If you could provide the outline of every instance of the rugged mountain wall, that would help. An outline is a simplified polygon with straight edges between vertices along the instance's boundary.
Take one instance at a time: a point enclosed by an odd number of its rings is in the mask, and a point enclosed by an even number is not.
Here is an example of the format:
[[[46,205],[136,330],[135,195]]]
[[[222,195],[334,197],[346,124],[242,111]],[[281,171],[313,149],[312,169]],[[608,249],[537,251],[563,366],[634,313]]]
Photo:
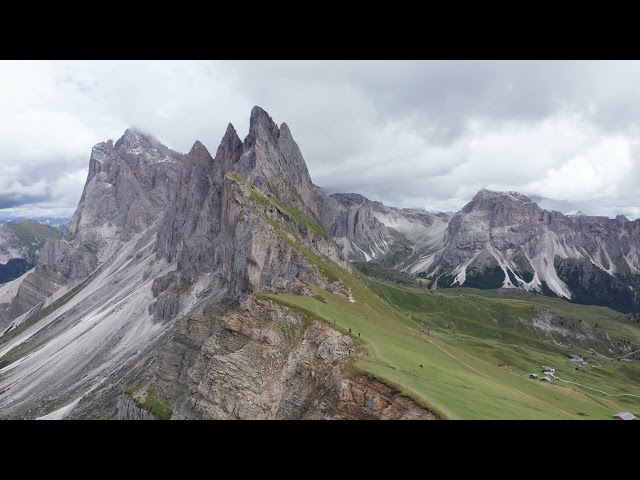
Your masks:
[[[173,418],[182,419],[437,419],[435,415],[420,407],[409,399],[398,395],[389,388],[364,376],[353,374],[348,367],[349,360],[358,353],[351,338],[316,320],[310,319],[268,300],[260,300],[251,296],[238,308],[221,317],[216,316],[183,318],[178,323],[178,330],[162,361],[155,387],[174,405]]]
[[[177,261],[179,270],[188,275],[195,275],[197,270],[214,270],[217,260],[215,254],[215,241],[222,230],[223,196],[224,176],[233,169],[243,151],[242,143],[238,137],[233,126],[229,125],[214,159],[200,142],[196,142],[190,152],[186,155],[179,174],[179,187],[175,202],[169,206],[159,237],[158,248],[159,254],[170,262]]]
[[[220,253],[222,277],[230,284],[230,294],[239,299],[271,285],[278,277],[290,282],[303,281],[331,290],[330,282],[323,276],[315,265],[310,255],[328,259],[346,267],[336,243],[329,237],[316,220],[291,206],[285,206],[277,199],[264,194],[238,176],[232,174],[225,177],[224,203],[226,208],[223,217],[225,228],[218,245]]]
[[[637,311],[640,307],[635,294],[640,288],[640,221],[628,221],[580,215],[566,216],[558,212],[543,210],[526,196],[513,192],[496,192],[482,190],[459,212],[450,221],[441,246],[427,253],[410,267],[412,273],[424,272],[434,278],[439,278],[439,286],[464,285],[482,288],[519,288],[551,294],[584,303],[592,303],[609,306],[624,311]]]
[[[386,240],[393,242],[385,225],[375,218],[374,211],[380,206],[357,194],[335,194],[330,196],[320,193],[320,220],[330,235],[335,238],[342,248],[343,257],[363,261],[368,261],[374,258],[383,256],[390,252],[390,247]]]
[[[88,277],[98,265],[113,257],[133,237],[153,229],[167,206],[175,200],[175,187],[182,155],[169,149],[154,138],[135,129],[128,129],[114,145],[112,140],[98,144],[92,149],[87,180],[77,210],[69,222],[62,239],[48,239],[41,248],[37,266],[10,295],[0,299],[0,328],[5,329],[9,325],[15,326],[24,319],[19,317],[32,309],[46,306],[47,300],[53,293],[64,287],[72,288]]]
[[[169,207],[158,236],[158,254],[169,262],[177,261],[178,271],[192,281],[205,275],[218,275],[229,287],[229,293],[233,298],[241,299],[271,283],[274,278],[280,277],[290,281],[303,277],[315,283],[324,283],[318,275],[309,278],[312,267],[299,247],[303,247],[344,265],[339,249],[315,218],[317,200],[306,166],[286,124],[278,128],[269,116],[259,107],[254,107],[251,114],[249,133],[244,142],[240,141],[233,126],[229,125],[214,159],[198,141],[185,158],[180,173],[180,187],[175,203]]]
[[[344,257],[356,261],[366,261],[375,260],[393,268],[404,263],[426,248],[441,243],[449,217],[438,217],[428,212],[414,209],[401,209],[385,206],[380,202],[374,202],[359,194],[339,194],[327,195],[319,190],[318,196],[320,207],[320,221],[341,247]]]
[[[325,357],[327,346],[349,341],[326,325],[307,322],[256,299],[254,293],[262,291],[312,295],[311,284],[346,296],[343,286],[323,273],[322,265],[331,261],[348,268],[338,246],[319,221],[320,202],[299,150],[285,124],[278,127],[264,111],[256,106],[251,113],[249,135],[242,143],[230,124],[214,158],[199,141],[186,156],[171,151],[151,136],[130,128],[118,142],[103,142],[92,150],[87,185],[63,239],[45,244],[35,271],[0,289],[0,302],[7,305],[9,328],[0,338],[0,416],[12,418],[152,418],[140,409],[160,418],[331,418],[424,417],[425,411],[406,399],[398,398],[389,389],[328,364],[318,373],[311,369],[295,388],[285,384],[305,364]],[[256,407],[229,406],[231,395],[260,396]],[[230,371],[219,366],[211,356],[230,362]],[[263,306],[273,313],[274,319],[264,317]]]
[[[131,239],[135,234],[145,231],[155,224],[168,206],[175,201],[177,183],[183,155],[169,149],[153,137],[134,129],[128,129],[114,145],[111,140],[96,145],[92,150],[87,181],[76,212],[67,225],[64,240],[77,247],[84,246],[98,253],[100,260],[105,260],[114,254],[122,243]]]
[[[237,173],[264,192],[271,192],[282,201],[290,204],[304,213],[313,217],[317,217],[318,211],[316,192],[309,175],[307,167],[297,144],[293,139],[289,128],[285,122],[279,128],[264,110],[256,106],[251,111],[249,132],[243,143],[244,148],[243,153],[234,168]]]

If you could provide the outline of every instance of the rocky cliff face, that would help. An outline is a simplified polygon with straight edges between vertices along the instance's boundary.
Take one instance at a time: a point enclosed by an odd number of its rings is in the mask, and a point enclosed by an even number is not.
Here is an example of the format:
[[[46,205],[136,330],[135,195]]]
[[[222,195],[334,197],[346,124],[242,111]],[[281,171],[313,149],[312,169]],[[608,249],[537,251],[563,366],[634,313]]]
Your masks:
[[[333,236],[340,245],[345,258],[368,261],[374,258],[384,256],[391,250],[386,240],[393,242],[385,225],[375,218],[374,211],[382,206],[377,202],[372,202],[359,194],[338,194],[330,195],[320,194],[320,220],[329,234]]]
[[[84,246],[99,253],[100,260],[104,260],[114,254],[122,243],[131,239],[135,234],[145,231],[154,225],[169,205],[175,201],[177,183],[183,155],[169,149],[154,138],[135,129],[128,129],[114,145],[111,140],[96,145],[92,150],[87,181],[77,210],[67,225],[64,239],[76,247]]]
[[[265,193],[270,192],[284,202],[289,203],[306,214],[314,217],[318,215],[316,192],[310,178],[306,164],[286,122],[278,127],[264,110],[256,106],[251,112],[249,133],[243,143],[244,150],[233,170]]]
[[[225,228],[218,245],[220,253],[222,277],[230,284],[230,293],[239,299],[270,285],[277,279],[281,278],[289,282],[304,281],[332,290],[330,283],[307,257],[306,252],[323,257],[346,267],[337,245],[325,232],[316,220],[291,206],[285,206],[276,198],[263,194],[238,176],[230,175],[225,178],[225,211],[223,217]]]
[[[496,192],[482,190],[459,212],[451,219],[441,245],[428,252],[410,267],[412,273],[426,272],[430,277],[439,278],[439,286],[464,285],[482,288],[518,288],[552,294],[584,303],[596,303],[627,311],[640,310],[634,294],[640,287],[640,221],[626,222],[620,219],[579,215],[566,216],[558,212],[543,210],[526,196],[513,192]]]
[[[0,329],[11,325],[16,326],[24,319],[19,317],[42,306],[53,293],[64,287],[71,289],[89,276],[98,266],[117,254],[124,244],[136,236],[155,229],[157,223],[169,203],[175,200],[175,186],[182,155],[169,149],[154,138],[135,129],[128,129],[115,144],[110,140],[97,145],[92,149],[87,180],[78,208],[68,224],[63,239],[49,239],[40,248],[38,266],[10,294],[0,298]]]
[[[328,278],[319,265],[326,261],[348,267],[338,245],[320,223],[321,200],[287,124],[278,127],[260,107],[252,109],[248,137],[242,142],[230,124],[214,158],[199,141],[186,156],[173,152],[151,136],[130,128],[121,139],[98,144],[92,151],[87,182],[78,209],[68,225],[64,238],[44,245],[35,271],[0,289],[0,303],[7,305],[4,320],[9,327],[0,338],[0,416],[14,418],[151,418],[141,410],[152,410],[155,417],[192,418],[422,418],[430,414],[406,399],[396,397],[390,389],[347,373],[342,345],[351,341],[326,325],[309,322],[253,296],[260,291],[312,295],[311,284],[347,296],[338,281]]]
[[[319,192],[320,212],[320,221],[341,247],[344,257],[356,261],[367,261],[374,260],[393,267],[404,263],[425,249],[441,243],[449,217],[438,217],[428,212],[414,209],[399,209],[386,206],[379,202],[374,202],[359,194],[337,194],[329,195]]]
[[[407,398],[399,396],[389,388],[364,376],[351,373],[347,367],[350,359],[358,353],[351,338],[316,320],[310,319],[268,300],[260,300],[251,296],[239,308],[221,317],[214,316],[183,319],[158,373],[157,386],[173,398],[174,418],[195,419],[437,419],[435,415],[420,407]]]
[[[159,254],[169,261],[178,261],[179,269],[187,274],[195,274],[196,270],[213,270],[216,263],[215,248],[214,242],[222,230],[223,198],[224,176],[233,169],[243,151],[242,143],[238,137],[233,126],[229,125],[214,159],[200,142],[196,142],[190,152],[185,157],[179,176],[179,186],[175,202],[169,206],[163,228],[159,236]]]
[[[229,287],[229,294],[238,300],[270,284],[277,276],[291,281],[304,277],[315,283],[324,283],[314,271],[299,247],[307,248],[344,265],[337,245],[326,233],[316,218],[318,201],[301,154],[285,123],[279,128],[260,107],[254,107],[251,114],[249,134],[244,142],[240,141],[233,126],[229,125],[214,159],[201,143],[197,142],[185,158],[180,173],[180,186],[176,200],[168,209],[164,222],[166,227],[159,230],[158,254],[170,262],[177,261],[178,270],[192,281],[203,276],[218,275]]]

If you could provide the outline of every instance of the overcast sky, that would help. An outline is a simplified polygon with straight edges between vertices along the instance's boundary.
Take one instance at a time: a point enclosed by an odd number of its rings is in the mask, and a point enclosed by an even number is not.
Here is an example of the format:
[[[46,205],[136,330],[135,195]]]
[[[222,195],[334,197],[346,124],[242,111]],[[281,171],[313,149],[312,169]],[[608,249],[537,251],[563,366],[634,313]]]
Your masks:
[[[202,141],[213,155],[230,121],[243,139],[246,134],[252,105],[262,106],[278,124],[286,122],[305,157],[313,182],[331,192],[355,192],[397,207],[422,207],[432,210],[459,210],[481,188],[518,191],[535,198],[544,207],[564,211],[577,208],[588,214],[614,216],[620,212],[632,219],[640,217],[640,62],[582,61],[248,61],[236,62],[188,61],[19,61],[0,61],[0,219],[15,216],[64,216],[73,214],[86,179],[91,146],[107,139],[117,140],[130,125],[149,131],[172,149],[187,153],[196,139]]]

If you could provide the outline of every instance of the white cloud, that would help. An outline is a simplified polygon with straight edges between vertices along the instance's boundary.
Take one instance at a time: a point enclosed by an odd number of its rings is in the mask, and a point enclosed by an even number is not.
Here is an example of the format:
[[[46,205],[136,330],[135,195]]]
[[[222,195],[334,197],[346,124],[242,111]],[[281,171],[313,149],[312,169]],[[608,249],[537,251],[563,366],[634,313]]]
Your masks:
[[[628,174],[632,165],[627,142],[622,137],[601,139],[595,144],[585,149],[575,156],[568,159],[556,168],[549,168],[544,178],[530,183],[525,189],[550,198],[580,202],[615,196],[618,185]]]
[[[287,122],[306,159],[314,182],[331,191],[355,191],[390,204],[451,210],[461,208],[481,188],[521,191],[526,194],[574,204],[588,213],[639,215],[640,149],[635,141],[640,130],[638,121],[640,62],[405,62],[299,61],[281,62],[135,61],[2,61],[0,70],[0,216],[15,212],[73,212],[82,191],[91,147],[99,141],[118,138],[128,126],[136,125],[154,134],[171,148],[185,152],[199,139],[214,153],[229,121],[243,137],[247,132],[249,111],[256,104],[266,109],[278,123]]]

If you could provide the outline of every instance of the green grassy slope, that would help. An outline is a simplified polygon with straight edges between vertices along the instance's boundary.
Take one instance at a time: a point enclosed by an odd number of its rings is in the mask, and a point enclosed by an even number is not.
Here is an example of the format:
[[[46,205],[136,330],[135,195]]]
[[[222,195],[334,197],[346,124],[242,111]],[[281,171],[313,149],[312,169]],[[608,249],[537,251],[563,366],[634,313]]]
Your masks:
[[[640,346],[640,328],[627,320],[625,315],[606,308],[571,304],[562,300],[520,292],[509,293],[455,288],[428,294],[424,288],[385,283],[367,277],[356,269],[350,273],[325,257],[321,257],[288,238],[286,234],[291,228],[291,213],[287,212],[284,222],[272,222],[276,232],[293,245],[332,282],[338,282],[350,289],[355,303],[316,287],[311,287],[322,299],[292,295],[260,295],[329,323],[343,332],[349,332],[360,345],[352,367],[383,381],[445,418],[458,419],[610,419],[612,414],[622,410],[640,414],[640,361],[625,362],[589,354],[589,347],[612,358],[607,345],[622,339]],[[555,381],[551,384],[528,378],[530,373],[539,373],[541,364],[552,365],[560,378],[574,383]],[[566,357],[565,353],[578,353],[599,368],[578,367]],[[543,322],[534,326],[532,320],[541,317],[549,317],[553,328],[566,328],[569,333],[565,335],[547,331]],[[594,339],[581,333],[598,323]],[[623,396],[607,396],[597,390],[615,395],[632,394]],[[252,189],[257,197],[263,196],[258,190]]]
[[[274,300],[284,305],[300,307],[345,330],[349,329],[365,343],[369,354],[355,361],[355,367],[380,379],[446,418],[487,419],[535,419],[610,418],[616,411],[631,409],[630,405],[619,401],[624,398],[637,408],[640,404],[634,397],[606,397],[594,391],[571,384],[554,383],[550,385],[528,378],[528,373],[539,372],[539,364],[553,364],[561,378],[602,389],[608,393],[634,393],[640,396],[637,362],[625,363],[626,367],[615,361],[600,361],[602,368],[596,370],[585,368],[575,371],[575,364],[552,350],[516,342],[504,343],[490,338],[446,333],[440,329],[430,329],[428,333],[423,333],[415,321],[409,320],[406,310],[400,305],[384,304],[371,293],[352,287],[355,304],[335,295],[322,291],[326,304],[310,297],[292,296],[269,296]],[[500,362],[507,362],[508,367],[497,367]],[[455,317],[448,317],[449,322],[456,324]],[[431,314],[434,318],[438,313],[432,310]],[[455,300],[445,297],[444,302]]]

